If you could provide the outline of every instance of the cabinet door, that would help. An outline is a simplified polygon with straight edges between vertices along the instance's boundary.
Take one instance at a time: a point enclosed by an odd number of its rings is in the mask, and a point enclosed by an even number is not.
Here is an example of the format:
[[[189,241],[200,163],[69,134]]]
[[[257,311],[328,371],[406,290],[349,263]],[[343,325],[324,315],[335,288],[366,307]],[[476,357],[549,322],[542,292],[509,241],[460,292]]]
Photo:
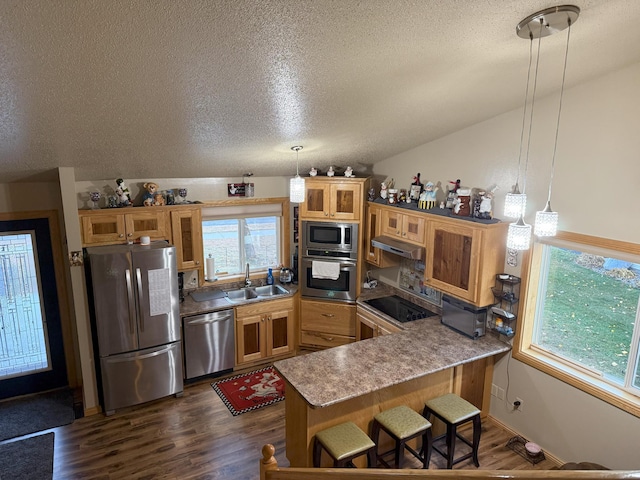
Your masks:
[[[262,359],[266,354],[266,339],[265,335],[266,327],[265,319],[263,315],[253,315],[237,319],[236,323],[237,331],[237,363],[240,364]]]
[[[475,302],[478,270],[478,264],[480,260],[479,253],[482,232],[476,229],[462,225],[453,225],[431,221],[428,227],[428,255],[425,275],[427,285],[440,290],[451,293],[459,297]]]
[[[381,224],[380,226],[382,234],[400,238],[402,238],[402,227],[403,215],[401,212],[388,209],[384,209],[382,212]]]
[[[85,215],[81,216],[81,224],[83,241],[83,245],[117,244],[126,242],[125,233],[125,222],[123,214],[110,214],[108,215]]]
[[[326,218],[329,214],[329,185],[325,184],[307,182],[305,193],[305,201],[300,206],[300,216],[304,218]]]
[[[417,243],[424,244],[425,238],[425,218],[422,216],[404,214],[402,221],[402,232],[403,230],[402,238]]]
[[[153,211],[154,207],[149,207],[145,208],[141,208],[140,211],[128,213],[125,214],[125,222],[127,241],[133,241],[137,240],[142,236],[148,236],[153,240],[171,240],[170,231],[168,225],[167,214],[165,210],[161,210]]]
[[[293,338],[294,326],[293,318],[290,318],[292,312],[285,310],[283,311],[277,311],[265,314],[268,327],[267,331],[268,335],[267,342],[268,346],[267,351],[267,356],[273,356],[293,352],[294,344]]]
[[[171,211],[171,225],[174,245],[176,245],[178,270],[191,270],[203,268],[203,244],[201,222],[201,211],[198,209],[194,209]]]
[[[381,214],[381,209],[370,204],[367,209],[367,221],[365,227],[365,261],[377,266],[380,266],[381,254],[381,250],[372,246],[370,241],[378,235],[380,230]]]
[[[330,211],[329,215],[332,219],[341,220],[349,220],[356,221],[360,220],[360,212],[362,204],[362,185],[351,183],[339,183],[330,185]]]

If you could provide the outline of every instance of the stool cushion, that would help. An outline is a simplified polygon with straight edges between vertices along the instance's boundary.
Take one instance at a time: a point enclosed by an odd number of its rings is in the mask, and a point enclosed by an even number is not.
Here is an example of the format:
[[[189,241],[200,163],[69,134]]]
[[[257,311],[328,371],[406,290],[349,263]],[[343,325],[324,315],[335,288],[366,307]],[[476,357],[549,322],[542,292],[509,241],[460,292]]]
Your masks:
[[[472,417],[480,413],[480,410],[472,404],[455,394],[451,393],[424,402],[426,407],[451,424],[456,424]]]
[[[381,412],[374,417],[380,424],[399,439],[407,438],[412,436],[431,427],[431,423],[418,413],[406,406],[400,406]]]
[[[374,442],[357,426],[352,422],[347,422],[329,428],[316,433],[316,437],[318,440],[335,460],[339,460],[365,451],[375,446]]]

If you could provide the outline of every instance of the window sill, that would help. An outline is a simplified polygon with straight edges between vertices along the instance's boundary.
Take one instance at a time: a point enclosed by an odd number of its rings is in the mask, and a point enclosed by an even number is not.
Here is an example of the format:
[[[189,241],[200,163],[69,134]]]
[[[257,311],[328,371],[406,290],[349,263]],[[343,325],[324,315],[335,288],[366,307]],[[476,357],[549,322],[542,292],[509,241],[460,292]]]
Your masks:
[[[640,418],[640,398],[629,393],[625,390],[603,380],[599,379],[539,351],[528,348],[519,349],[515,348],[512,353],[513,358],[526,364],[578,389],[627,412]]]

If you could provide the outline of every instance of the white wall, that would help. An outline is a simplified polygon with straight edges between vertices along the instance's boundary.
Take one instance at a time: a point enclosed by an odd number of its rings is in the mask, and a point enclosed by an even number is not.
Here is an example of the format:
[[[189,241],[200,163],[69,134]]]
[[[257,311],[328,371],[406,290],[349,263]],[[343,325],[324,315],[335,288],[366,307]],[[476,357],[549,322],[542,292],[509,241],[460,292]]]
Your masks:
[[[640,179],[640,120],[640,64],[636,64],[565,91],[551,207],[560,214],[560,229],[564,230],[636,243],[640,242],[640,222],[636,221],[637,192]],[[491,414],[559,458],[568,461],[590,461],[619,469],[639,469],[640,463],[636,450],[640,440],[640,419],[624,412],[517,361],[503,359],[495,366],[494,383],[506,390],[509,377],[509,400],[517,396],[524,400],[523,412],[514,414],[492,396]],[[419,171],[423,181],[444,182],[460,178],[465,186],[486,188],[493,184],[499,185],[495,210],[497,218],[501,216],[504,195],[515,181],[522,114],[521,110],[505,114],[395,156],[375,165],[375,175],[392,176],[404,186],[408,186],[413,175]],[[526,187],[528,198],[526,221],[532,224],[536,210],[542,209],[546,201],[557,112],[558,96],[536,101]],[[383,276],[393,277],[393,272],[381,272]]]

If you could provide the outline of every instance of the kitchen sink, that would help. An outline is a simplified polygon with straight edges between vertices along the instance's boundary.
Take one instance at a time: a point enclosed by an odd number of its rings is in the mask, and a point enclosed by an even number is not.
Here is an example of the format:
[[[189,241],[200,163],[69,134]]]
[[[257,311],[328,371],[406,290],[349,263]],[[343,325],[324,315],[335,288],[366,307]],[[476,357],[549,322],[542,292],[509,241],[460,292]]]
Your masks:
[[[226,297],[229,302],[234,303],[242,302],[263,297],[271,297],[290,293],[285,288],[279,285],[265,285],[267,286],[238,288],[240,289],[226,291]]]
[[[253,289],[249,288],[244,288],[240,289],[227,291],[226,299],[232,302],[237,302],[257,298],[257,294]]]
[[[257,287],[253,288],[258,296],[272,296],[285,294],[289,293],[285,288],[279,285],[267,285],[265,286]]]

